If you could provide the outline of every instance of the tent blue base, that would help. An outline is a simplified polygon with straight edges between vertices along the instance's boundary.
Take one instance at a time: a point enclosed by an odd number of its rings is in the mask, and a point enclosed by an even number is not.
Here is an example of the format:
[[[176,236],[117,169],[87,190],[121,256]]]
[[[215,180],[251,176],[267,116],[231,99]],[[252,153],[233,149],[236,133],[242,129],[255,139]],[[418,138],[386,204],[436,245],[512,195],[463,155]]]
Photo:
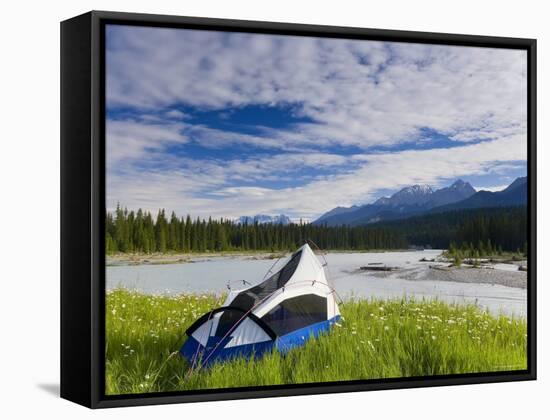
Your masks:
[[[180,350],[180,354],[184,356],[191,365],[194,360],[196,365],[208,366],[215,362],[228,360],[233,358],[242,357],[248,358],[253,357],[260,357],[264,352],[272,350],[274,342],[272,340],[246,345],[237,346],[226,349],[222,347],[230,340],[230,336],[224,340],[225,342],[216,347],[216,343],[219,342],[221,337],[210,337],[206,346],[202,346],[195,338],[189,337]]]
[[[229,348],[223,348],[232,337],[227,337],[220,343],[222,337],[210,337],[205,346],[202,346],[194,337],[189,337],[181,348],[179,353],[191,364],[200,364],[205,367],[219,361],[224,361],[239,357],[250,358],[259,358],[265,353],[274,349],[283,354],[285,354],[294,348],[305,344],[309,338],[317,338],[321,333],[329,331],[332,325],[340,319],[340,315],[332,319],[314,324],[279,337],[275,341],[271,340],[252,344],[237,346]]]
[[[316,323],[277,338],[275,345],[278,351],[284,354],[296,347],[303,345],[309,338],[317,338],[321,333],[329,331],[332,325],[340,319],[339,315],[331,319],[323,322]]]

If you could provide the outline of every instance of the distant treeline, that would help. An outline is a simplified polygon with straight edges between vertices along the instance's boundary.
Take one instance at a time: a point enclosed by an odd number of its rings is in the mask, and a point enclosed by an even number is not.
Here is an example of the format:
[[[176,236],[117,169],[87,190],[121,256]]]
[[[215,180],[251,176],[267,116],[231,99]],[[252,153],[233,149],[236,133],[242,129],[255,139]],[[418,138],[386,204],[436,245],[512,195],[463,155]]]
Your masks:
[[[160,210],[155,218],[151,213],[140,210],[129,211],[118,206],[115,212],[106,214],[106,253],[129,252],[151,253],[158,252],[201,252],[241,250],[245,251],[252,250],[279,251],[294,250],[308,240],[312,240],[322,249],[352,249],[357,250],[380,249],[403,249],[408,245],[404,236],[394,229],[370,226],[366,227],[328,227],[302,223],[286,225],[276,224],[238,224],[226,219],[192,219],[189,215],[180,218],[174,213],[167,217],[164,209]]]
[[[515,251],[519,250],[523,253],[527,248],[527,219],[526,206],[521,207],[493,208],[458,210],[413,217],[407,219],[377,223],[374,226],[395,231],[403,235],[410,245],[424,246],[429,245],[434,248],[449,248],[451,244],[457,248],[477,249],[481,252],[488,247],[494,250]]]

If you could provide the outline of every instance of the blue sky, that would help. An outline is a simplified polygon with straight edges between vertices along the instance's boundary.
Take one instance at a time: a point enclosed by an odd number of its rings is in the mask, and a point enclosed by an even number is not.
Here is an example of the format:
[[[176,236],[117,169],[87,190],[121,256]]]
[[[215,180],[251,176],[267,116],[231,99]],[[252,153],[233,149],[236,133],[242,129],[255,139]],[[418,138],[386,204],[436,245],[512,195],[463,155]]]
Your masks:
[[[284,213],[294,218],[313,219],[334,207],[367,203],[411,184],[427,184],[436,187],[448,185],[460,177],[478,189],[499,190],[526,172],[526,55],[521,51],[247,34],[109,25],[107,33],[107,209],[113,209],[119,201],[124,206],[154,211],[161,207],[183,214],[235,218],[243,215]]]

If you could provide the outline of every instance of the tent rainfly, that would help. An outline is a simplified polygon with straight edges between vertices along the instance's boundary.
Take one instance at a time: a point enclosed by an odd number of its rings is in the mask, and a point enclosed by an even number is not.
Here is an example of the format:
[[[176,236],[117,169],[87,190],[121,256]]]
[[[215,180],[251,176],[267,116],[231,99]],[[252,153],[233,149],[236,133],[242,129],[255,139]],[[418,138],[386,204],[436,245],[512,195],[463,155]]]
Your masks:
[[[242,290],[230,291],[224,305],[200,317],[186,331],[188,338],[180,350],[181,354],[193,365],[207,366],[217,361],[221,361],[237,357],[258,357],[268,351],[276,350],[284,354],[293,348],[302,345],[309,339],[329,330],[332,325],[341,317],[333,289],[326,278],[324,267],[319,261],[307,243],[292,255],[287,263],[277,272],[259,284]]]

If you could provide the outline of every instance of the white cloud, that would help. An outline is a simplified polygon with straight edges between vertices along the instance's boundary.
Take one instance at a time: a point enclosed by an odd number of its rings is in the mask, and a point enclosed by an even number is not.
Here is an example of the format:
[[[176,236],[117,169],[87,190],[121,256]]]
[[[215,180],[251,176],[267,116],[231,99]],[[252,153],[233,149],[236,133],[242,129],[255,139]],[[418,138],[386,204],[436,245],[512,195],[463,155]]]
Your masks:
[[[166,112],[165,112],[164,116],[171,119],[181,120],[185,120],[190,118],[190,116],[186,114],[179,110],[173,109]]]
[[[482,191],[481,190],[494,192],[501,191],[508,187],[508,183],[504,185],[486,186],[473,187],[478,191]]]
[[[275,136],[274,148],[283,143],[294,144],[298,141],[357,145],[363,147],[414,140],[422,127],[428,127],[450,136],[457,141],[471,141],[477,133],[486,138],[498,138],[503,129],[519,134],[525,132],[526,110],[526,56],[524,51],[516,50],[373,42],[350,40],[196,31],[157,28],[119,27],[108,34],[107,76],[108,102],[110,106],[127,106],[149,109],[180,103],[198,107],[221,109],[237,106],[295,104],[299,113],[312,119],[314,124],[302,124],[290,133]]]
[[[317,160],[298,155],[290,159],[285,155],[276,155],[261,160],[195,161],[188,168],[177,170],[172,168],[161,172],[136,170],[115,178],[108,191],[108,207],[113,209],[118,200],[131,208],[143,207],[153,211],[161,207],[173,209],[180,214],[189,213],[202,216],[235,217],[245,214],[275,214],[284,213],[294,217],[314,218],[335,206],[371,202],[375,197],[374,192],[384,189],[396,189],[413,184],[438,184],[445,180],[474,175],[484,175],[497,171],[506,161],[526,159],[525,138],[512,137],[475,144],[469,144],[451,149],[436,149],[417,151],[406,151],[383,154],[362,154],[348,157],[348,164],[360,165],[354,170],[335,175],[329,175],[304,183],[298,187],[276,189],[253,186],[233,186],[234,179],[261,180],[265,173],[286,161],[288,166],[282,166],[282,172],[300,162],[304,165],[315,165]]]
[[[106,123],[107,163],[107,168],[113,168],[117,165],[137,161],[147,155],[156,152],[163,151],[168,144],[183,144],[187,142],[187,138],[182,132],[184,125],[177,123],[159,123],[144,121],[133,121],[129,120],[121,121],[112,120],[108,119]]]

